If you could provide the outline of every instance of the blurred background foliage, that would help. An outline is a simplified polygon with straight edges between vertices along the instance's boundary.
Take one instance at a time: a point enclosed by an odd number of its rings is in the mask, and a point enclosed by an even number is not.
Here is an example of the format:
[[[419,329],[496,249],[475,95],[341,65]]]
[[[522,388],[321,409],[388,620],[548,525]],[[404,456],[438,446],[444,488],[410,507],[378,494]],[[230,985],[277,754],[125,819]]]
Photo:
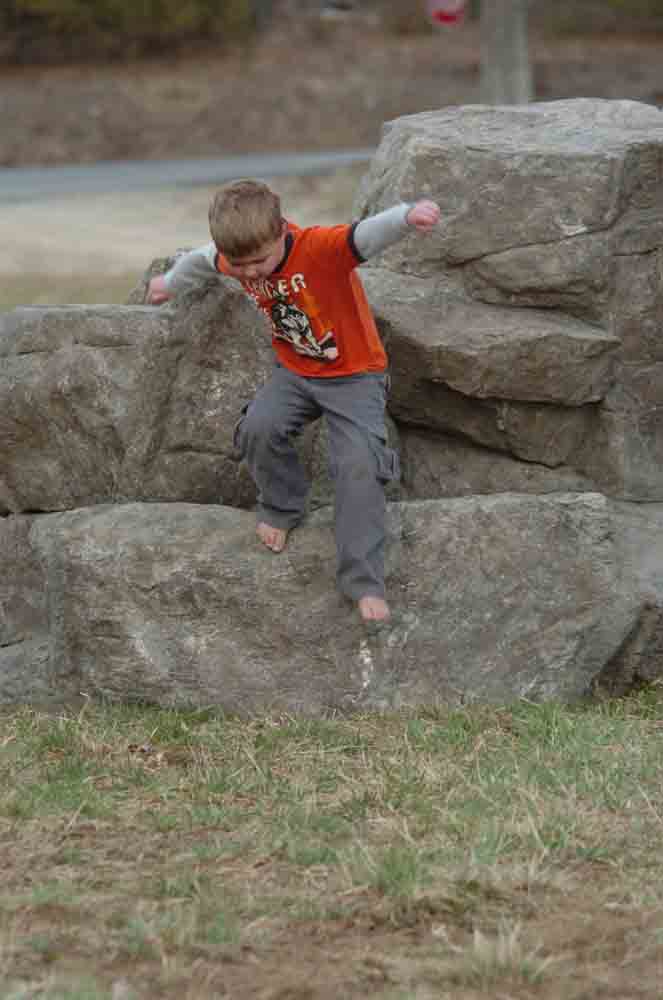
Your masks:
[[[132,58],[181,50],[192,44],[214,44],[222,52],[225,47],[249,44],[278,17],[344,16],[354,11],[372,14],[376,22],[387,32],[402,35],[433,31],[425,13],[423,0],[0,0],[0,60],[9,65]],[[554,35],[592,34],[613,32],[632,33],[663,31],[663,0],[540,0],[529,0],[533,22],[541,29]],[[481,0],[469,0],[469,18],[478,18]]]
[[[270,0],[2,0],[0,7],[1,56],[10,63],[57,62],[78,59],[132,57],[177,49],[196,41],[220,44],[242,42],[264,27],[275,4]]]

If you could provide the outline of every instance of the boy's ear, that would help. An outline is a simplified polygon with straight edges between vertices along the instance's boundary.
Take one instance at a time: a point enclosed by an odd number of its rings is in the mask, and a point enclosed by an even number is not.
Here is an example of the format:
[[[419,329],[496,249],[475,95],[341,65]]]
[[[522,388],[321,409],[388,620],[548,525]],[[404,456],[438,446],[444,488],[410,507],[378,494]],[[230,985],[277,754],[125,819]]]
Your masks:
[[[284,236],[286,234],[287,230],[287,226],[288,226],[286,218],[282,218],[281,221],[281,229],[280,236]]]

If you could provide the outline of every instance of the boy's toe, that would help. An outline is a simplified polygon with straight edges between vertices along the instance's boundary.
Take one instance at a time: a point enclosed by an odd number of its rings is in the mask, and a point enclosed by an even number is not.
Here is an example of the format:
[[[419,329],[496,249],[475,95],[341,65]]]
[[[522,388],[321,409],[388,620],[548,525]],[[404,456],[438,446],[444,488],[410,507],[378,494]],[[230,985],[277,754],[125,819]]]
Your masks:
[[[382,622],[388,620],[390,616],[390,610],[386,601],[381,597],[369,595],[360,598],[358,604],[360,615],[365,622]]]
[[[257,527],[257,532],[258,536],[265,546],[274,552],[278,553],[282,551],[285,547],[287,539],[287,531],[273,527],[264,523],[259,523]]]

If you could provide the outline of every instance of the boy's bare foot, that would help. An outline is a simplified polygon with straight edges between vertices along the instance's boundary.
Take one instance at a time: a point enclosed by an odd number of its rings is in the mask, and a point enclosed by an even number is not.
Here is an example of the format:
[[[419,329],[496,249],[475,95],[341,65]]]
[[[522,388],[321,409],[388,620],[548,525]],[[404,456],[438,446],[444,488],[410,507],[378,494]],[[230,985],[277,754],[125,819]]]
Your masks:
[[[288,533],[286,530],[273,527],[261,521],[257,526],[257,533],[259,538],[268,548],[277,553],[282,552],[285,547]]]
[[[390,610],[385,600],[377,596],[366,596],[359,599],[358,605],[361,616],[364,621],[385,621],[389,619],[390,615]]]

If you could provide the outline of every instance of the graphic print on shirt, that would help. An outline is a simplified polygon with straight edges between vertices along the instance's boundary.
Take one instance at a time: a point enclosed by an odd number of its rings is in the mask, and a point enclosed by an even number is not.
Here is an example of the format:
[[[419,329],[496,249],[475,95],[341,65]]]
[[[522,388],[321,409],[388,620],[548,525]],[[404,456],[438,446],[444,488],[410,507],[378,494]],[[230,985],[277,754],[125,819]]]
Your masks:
[[[271,319],[274,338],[288,343],[296,353],[317,361],[328,362],[336,361],[340,356],[334,330],[321,314],[315,297],[309,292],[304,274],[299,272],[288,277],[269,279],[248,280],[242,283],[259,308]]]
[[[270,310],[275,336],[290,343],[296,352],[320,360],[332,361],[338,359],[338,351],[333,332],[329,330],[324,332],[321,337],[317,338],[314,333],[309,315],[297,306],[291,303],[286,297],[281,295],[276,297]]]

